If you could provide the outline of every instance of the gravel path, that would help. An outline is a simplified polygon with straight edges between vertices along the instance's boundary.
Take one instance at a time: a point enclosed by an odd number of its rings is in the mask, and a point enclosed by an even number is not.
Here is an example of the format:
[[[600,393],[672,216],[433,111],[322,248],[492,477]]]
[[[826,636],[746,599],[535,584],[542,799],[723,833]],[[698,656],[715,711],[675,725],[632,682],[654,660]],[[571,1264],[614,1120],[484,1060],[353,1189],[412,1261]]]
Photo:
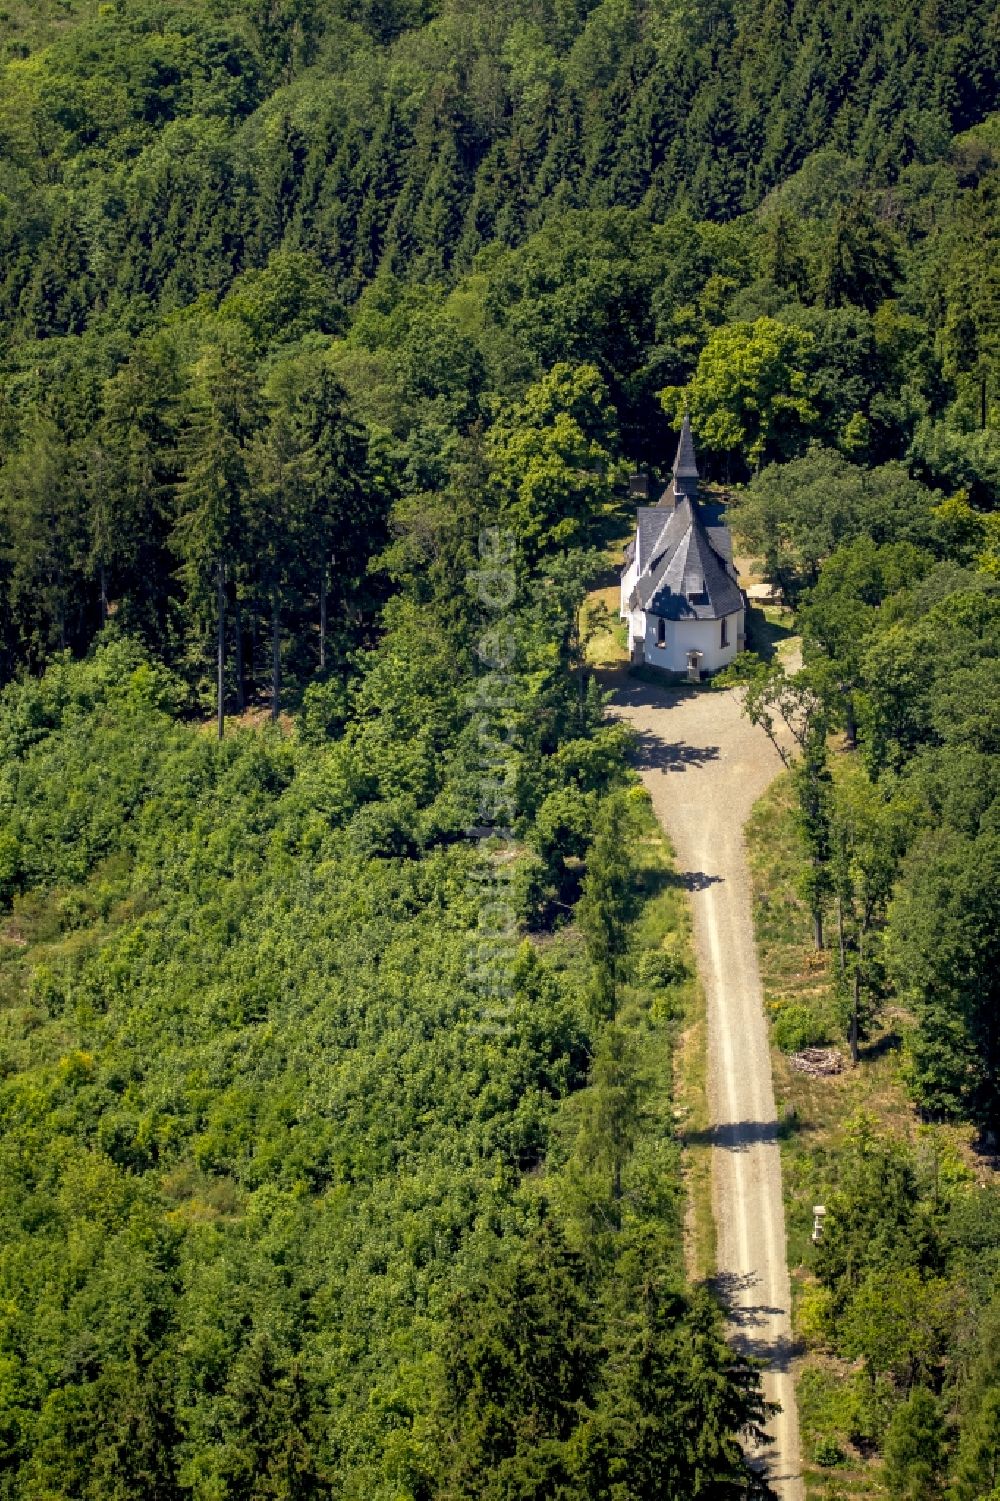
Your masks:
[[[768,1398],[780,1403],[783,1411],[772,1421],[773,1444],[761,1455],[781,1501],[802,1501],[797,1414],[790,1365],[790,1300],[779,1150],[769,1050],[753,932],[743,826],[754,803],[781,768],[780,759],[764,734],[743,718],[735,692],[663,688],[628,679],[617,693],[615,712],[632,724],[639,736],[637,764],[657,814],[673,844],[682,876],[690,892],[699,965],[707,998],[709,1033],[709,1100],[713,1130],[713,1192],[720,1287],[730,1309],[735,1342],[769,1364],[765,1381]]]

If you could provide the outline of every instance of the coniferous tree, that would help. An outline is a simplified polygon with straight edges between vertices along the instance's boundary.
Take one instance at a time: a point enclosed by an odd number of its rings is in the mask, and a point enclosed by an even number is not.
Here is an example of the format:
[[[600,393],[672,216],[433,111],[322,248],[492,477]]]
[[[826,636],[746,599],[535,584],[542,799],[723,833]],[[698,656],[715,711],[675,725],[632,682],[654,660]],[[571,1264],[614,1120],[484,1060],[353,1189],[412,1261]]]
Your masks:
[[[377,552],[385,536],[386,501],[369,466],[366,437],[351,415],[344,390],[327,366],[321,363],[307,369],[289,407],[290,435],[295,457],[294,482],[300,493],[302,533],[299,566],[307,590],[318,602],[318,659],[321,670],[327,668],[330,603],[334,605],[342,638],[350,636],[350,616],[365,606],[367,561]]]
[[[224,728],[227,592],[234,593],[245,574],[251,535],[251,447],[263,420],[257,379],[246,347],[234,336],[225,331],[202,355],[195,369],[189,425],[183,441],[184,477],[178,491],[178,515],[174,541],[182,561],[186,600],[186,628],[197,652],[203,623],[214,614],[216,649],[216,708],[219,739]]]
[[[167,337],[137,344],[127,364],[103,387],[103,414],[92,439],[90,479],[94,497],[101,509],[108,556],[108,570],[119,608],[119,617],[127,629],[140,631],[151,647],[168,659],[177,651],[173,635],[172,604],[176,586],[171,542],[176,487],[180,477],[179,430],[183,381],[179,352]]]
[[[897,1408],[890,1423],[885,1445],[886,1481],[892,1501],[936,1501],[940,1494],[940,1478],[943,1456],[943,1427],[937,1403],[932,1393],[923,1387],[917,1387],[905,1402]]]
[[[27,661],[39,667],[52,651],[61,651],[85,639],[87,618],[95,602],[91,587],[88,487],[80,453],[64,426],[42,408],[31,412],[17,448],[0,471],[0,513],[4,514],[7,542],[9,606],[18,623],[21,653]]]
[[[583,934],[592,968],[592,1005],[595,1018],[614,1021],[629,969],[630,929],[637,902],[631,846],[634,824],[630,814],[626,794],[616,793],[606,803],[588,855],[582,895],[576,910],[578,923]]]

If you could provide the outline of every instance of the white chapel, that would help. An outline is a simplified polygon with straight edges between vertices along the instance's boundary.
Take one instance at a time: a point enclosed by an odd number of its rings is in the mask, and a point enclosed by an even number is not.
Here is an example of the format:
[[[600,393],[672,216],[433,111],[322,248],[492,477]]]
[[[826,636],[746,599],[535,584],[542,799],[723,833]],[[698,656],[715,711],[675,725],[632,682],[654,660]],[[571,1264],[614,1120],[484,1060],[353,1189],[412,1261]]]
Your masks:
[[[637,508],[635,537],[627,546],[621,581],[621,617],[628,622],[631,661],[695,679],[728,665],[744,647],[746,604],[733,563],[731,534],[722,521],[720,504],[709,498],[699,499],[699,476],[689,419],[685,416],[672,472],[672,480],[657,505]]]

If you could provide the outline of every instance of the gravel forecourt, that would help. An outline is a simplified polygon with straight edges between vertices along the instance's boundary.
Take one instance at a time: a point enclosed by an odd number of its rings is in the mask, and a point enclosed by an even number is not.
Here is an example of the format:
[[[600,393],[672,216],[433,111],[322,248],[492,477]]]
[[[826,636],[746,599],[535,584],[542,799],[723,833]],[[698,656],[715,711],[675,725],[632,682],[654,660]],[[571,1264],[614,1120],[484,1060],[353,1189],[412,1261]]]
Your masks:
[[[632,725],[638,736],[636,763],[659,819],[672,842],[682,878],[690,893],[699,967],[706,996],[708,1020],[708,1082],[713,1144],[713,1204],[717,1230],[718,1283],[730,1312],[734,1342],[766,1363],[765,1392],[783,1409],[770,1425],[772,1444],[759,1456],[781,1501],[803,1501],[797,1414],[791,1368],[790,1296],[779,1149],[769,1047],[751,915],[750,882],[742,830],[753,805],[782,767],[780,759],[764,733],[744,719],[736,690],[659,687],[628,678],[616,695],[614,712]]]

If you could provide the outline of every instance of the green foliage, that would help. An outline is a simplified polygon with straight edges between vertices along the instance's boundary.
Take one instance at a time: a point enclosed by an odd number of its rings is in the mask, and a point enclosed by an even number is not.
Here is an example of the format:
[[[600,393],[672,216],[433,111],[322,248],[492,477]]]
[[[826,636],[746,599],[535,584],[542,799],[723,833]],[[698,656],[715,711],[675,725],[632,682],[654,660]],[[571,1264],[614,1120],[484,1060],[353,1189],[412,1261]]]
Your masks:
[[[690,1298],[679,1292],[654,1240],[631,1243],[620,1255],[616,1283],[602,1329],[586,1264],[563,1244],[547,1219],[520,1254],[484,1287],[457,1301],[450,1314],[449,1342],[459,1353],[450,1368],[439,1418],[438,1450],[444,1467],[433,1493],[445,1497],[594,1497],[614,1492],[639,1501],[656,1496],[720,1498],[750,1486],[748,1493],[760,1493],[739,1449],[735,1434],[759,1435],[768,1408],[754,1395],[754,1373],[748,1363],[734,1359],[721,1339],[716,1309],[702,1292]],[[720,1447],[705,1445],[703,1437],[714,1424],[708,1415],[720,1397],[727,1408],[723,1421],[729,1435]],[[730,1366],[730,1382],[719,1386],[720,1361]]]
[[[500,515],[533,554],[588,544],[611,498],[613,451],[615,442],[614,415],[598,370],[591,366],[572,367],[560,362],[508,413],[500,416],[490,430],[488,449],[500,497]]]
[[[787,464],[767,466],[736,499],[734,524],[752,552],[761,559],[767,574],[794,603],[804,588],[816,584],[822,567],[836,550],[861,538],[879,544],[910,543],[917,547],[931,544],[934,534],[931,513],[932,497],[897,464],[867,471],[828,449],[816,448]]]
[[[914,1086],[917,1103],[931,1115],[969,1114],[989,1125],[999,1121],[998,1074],[1000,1067],[994,1024],[996,1001],[992,988],[997,959],[993,948],[998,923],[991,892],[1000,854],[996,834],[991,830],[972,840],[951,832],[930,831],[916,844],[891,914],[889,936],[891,963],[896,983],[920,1007],[921,1027],[911,1046]]]
[[[815,586],[810,590],[797,617],[802,630],[804,656],[815,673],[827,682],[829,695],[838,707],[850,742],[854,742],[857,730],[857,700],[865,645],[877,626],[879,609],[884,602],[921,577],[930,568],[931,558],[906,541],[878,546],[866,535],[836,549],[825,561]]]
[[[305,1497],[494,1494],[600,1494],[608,1467],[631,1476],[629,1495],[687,1494],[692,1432],[704,1448],[703,1495],[727,1495],[746,1473],[736,1435],[766,1418],[755,1370],[732,1364],[717,1308],[691,1299],[680,1282],[674,1189],[659,1163],[654,1193],[634,1162],[650,1149],[633,1019],[592,1041],[586,999],[596,978],[578,943],[546,961],[528,944],[513,958],[501,1021],[484,1025],[468,962],[483,894],[467,842],[459,676],[470,674],[427,609],[400,599],[348,691],[330,679],[308,691],[301,736],[247,729],[220,742],[175,717],[184,686],[113,633],[85,663],[60,659],[44,676],[9,689],[0,702],[5,895],[15,899],[0,960],[3,991],[2,1303],[6,1351],[0,1382],[5,1494]],[[526,726],[549,726],[525,753],[552,792],[569,775],[592,805],[605,843],[625,830],[617,799],[601,792],[622,737],[581,716],[574,685],[559,674],[538,685],[528,665],[507,685]],[[626,1328],[613,1297],[640,1237],[655,1242],[660,1268],[639,1329]],[[587,1241],[572,1184],[579,1171],[602,1179],[596,1201],[619,1204],[611,1240]],[[612,886],[616,922],[632,922],[641,901],[632,864]],[[579,857],[605,892],[607,851],[582,838]],[[536,1188],[541,1167],[558,1208],[546,1206]],[[571,1163],[560,1148],[568,1130],[581,1140]],[[644,1379],[652,1344],[656,1381]]]
[[[627,793],[618,793],[607,801],[595,831],[577,915],[593,970],[593,988],[592,1007],[595,1018],[614,1021],[622,987],[629,973],[630,930],[635,914],[634,870],[631,846],[635,825],[630,813]]]
[[[890,1495],[898,1501],[933,1501],[940,1493],[940,1473],[943,1454],[943,1427],[937,1404],[932,1394],[922,1387],[917,1387],[906,1402],[896,1409],[890,1424],[885,1443],[886,1480]]]
[[[754,725],[763,729],[786,766],[790,768],[797,804],[797,822],[804,858],[799,874],[799,887],[812,916],[816,947],[822,949],[824,912],[833,887],[831,808],[832,786],[827,745],[828,713],[824,698],[807,672],[789,673],[780,661],[766,662],[748,652],[729,669],[721,681],[741,688],[743,711]]]
[[[833,1041],[828,1023],[809,1006],[792,1002],[781,1005],[772,1012],[771,1035],[775,1045],[784,1052],[795,1053],[810,1047],[822,1045]]]
[[[677,426],[684,411],[688,410],[700,439],[709,450],[724,454],[738,452],[756,471],[765,457],[789,457],[798,450],[819,414],[814,404],[815,389],[805,370],[813,336],[768,317],[750,323],[734,322],[712,332],[702,350],[693,377],[686,387],[667,387],[661,394],[665,408]]]
[[[832,883],[836,892],[841,950],[840,980],[845,991],[850,991],[848,1033],[854,1063],[858,1062],[860,1041],[868,1035],[880,987],[882,968],[881,939],[887,911],[902,860],[920,814],[919,802],[901,792],[893,796],[873,785],[860,767],[850,768],[836,784],[831,823],[834,870]]]
[[[974,1419],[964,1430],[961,1438],[955,1494],[959,1501],[969,1501],[984,1496],[991,1501],[1000,1486],[1000,1387],[994,1387],[983,1393]]]
[[[786,1109],[789,1222],[804,1264],[796,1327],[814,1353],[797,1384],[804,1449],[817,1465],[839,1448],[846,1468],[872,1477],[892,1474],[899,1493],[979,1495],[973,1460],[961,1461],[962,1452],[982,1454],[982,1475],[989,1478],[993,1445],[975,1416],[998,1383],[996,1281],[1000,1252],[1000,1200],[981,1158],[969,1155],[970,1130],[908,1121],[903,1088],[907,1071],[877,1048],[861,1050],[858,1065],[836,1084],[808,1081],[793,1087],[797,1111]],[[984,787],[981,770],[967,760],[949,770],[967,796],[943,802],[938,768],[930,758],[906,776],[870,781],[858,755],[834,757],[834,833],[860,834],[865,844],[850,903],[845,902],[845,960],[850,975],[869,964],[876,997],[886,994],[886,948],[893,942],[893,912],[876,919],[865,942],[856,944],[863,895],[895,886],[897,903],[907,888],[926,821],[980,816],[975,807]],[[769,879],[758,895],[757,923],[767,986],[781,997],[773,1025],[774,1040],[837,1041],[839,1028],[816,1037],[838,991],[839,954],[832,955],[818,975],[802,967],[803,915],[790,916],[786,898],[806,855],[799,841],[789,850],[793,809],[789,782],[780,780],[755,812],[748,836],[758,870],[763,858]],[[905,998],[878,1029],[883,1048],[897,1030],[913,1053],[943,1039],[940,1021],[915,1004],[901,969],[892,975]],[[818,1244],[809,1237],[814,1204],[827,1207]],[[954,922],[947,910],[938,913],[938,937],[951,942]],[[850,1099],[869,1101],[868,1115],[846,1115]],[[924,868],[936,859],[929,841],[919,859]],[[923,1395],[909,1412],[908,1398],[918,1390]],[[899,866],[898,850],[916,840]],[[794,920],[795,948],[785,935]],[[802,1131],[804,1100],[810,1125]]]
[[[0,1260],[0,1490],[5,1496],[128,1497],[731,1496],[754,1488],[736,1441],[766,1420],[754,1372],[727,1353],[714,1307],[684,1290],[677,1270],[676,1185],[653,1150],[642,1028],[673,1025],[675,952],[637,957],[650,1017],[636,1017],[637,879],[620,727],[602,725],[603,695],[587,671],[582,603],[611,532],[625,463],[663,464],[670,415],[689,404],[713,476],[756,474],[735,508],[751,548],[802,613],[807,676],[747,680],[759,723],[791,717],[809,905],[845,915],[845,977],[860,985],[855,1038],[887,982],[913,1007],[913,1084],[923,1108],[996,1121],[990,896],[996,760],[997,168],[990,111],[1000,59],[992,9],[794,3],[779,15],[742,1],[704,14],[623,1],[521,14],[416,2],[323,6],[312,0],[119,0],[99,6],[8,0],[0,86],[0,683],[0,855],[4,1250]],[[513,533],[503,791],[512,798],[514,925],[547,938],[514,960],[508,1026],[484,1032],[466,966],[482,898],[466,833],[481,818],[479,539],[499,522]],[[829,1281],[845,1343],[876,1372],[867,1432],[891,1383],[941,1386],[955,1261],[972,1291],[990,1276],[990,1218],[966,1207],[897,1267]],[[180,718],[207,708],[212,684],[218,711],[299,708],[294,731],[238,729],[218,743]],[[987,1375],[963,1412],[957,1475],[991,1464]],[[830,791],[825,728],[856,732],[868,777]],[[924,1452],[915,1413],[898,1441],[901,1495]],[[788,1006],[777,1024],[800,1041],[810,1021]],[[532,1340],[514,1344],[522,1293]],[[907,1326],[903,1294],[928,1310]]]
[[[333,332],[340,319],[340,311],[332,296],[327,275],[318,259],[302,252],[274,251],[263,271],[250,270],[238,279],[219,308],[223,316],[245,325],[255,346],[262,351],[286,341],[292,342],[313,330]]]

